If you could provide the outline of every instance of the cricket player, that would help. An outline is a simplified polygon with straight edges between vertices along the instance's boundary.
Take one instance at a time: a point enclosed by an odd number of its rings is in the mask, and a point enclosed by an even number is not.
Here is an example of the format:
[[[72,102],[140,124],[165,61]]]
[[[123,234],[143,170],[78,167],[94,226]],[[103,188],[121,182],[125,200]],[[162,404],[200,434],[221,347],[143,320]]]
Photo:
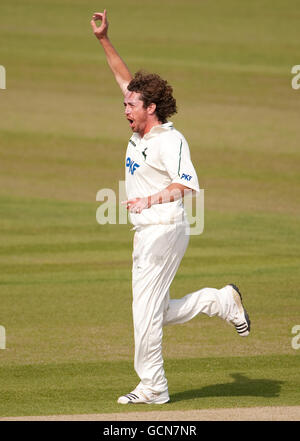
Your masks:
[[[133,250],[132,282],[133,300],[132,306],[134,330],[135,354],[134,367],[141,381],[131,392],[119,397],[118,404],[162,404],[169,401],[168,385],[163,366],[162,347],[163,325],[184,323],[202,312],[210,317],[217,316],[234,325],[240,336],[247,336],[250,331],[250,321],[247,313],[243,306],[241,296],[237,287],[231,284],[220,289],[204,288],[179,299],[170,300],[169,289],[189,242],[189,227],[182,200],[185,193],[199,191],[198,179],[191,158],[188,144],[185,138],[167,119],[177,111],[171,86],[157,74],[150,74],[138,71],[133,78],[128,68],[109,40],[107,12],[94,13],[91,24],[95,35],[101,44],[112,72],[124,95],[124,108],[125,116],[133,133],[128,143],[125,162],[127,200],[125,203],[135,230]],[[101,21],[98,27],[96,20]]]

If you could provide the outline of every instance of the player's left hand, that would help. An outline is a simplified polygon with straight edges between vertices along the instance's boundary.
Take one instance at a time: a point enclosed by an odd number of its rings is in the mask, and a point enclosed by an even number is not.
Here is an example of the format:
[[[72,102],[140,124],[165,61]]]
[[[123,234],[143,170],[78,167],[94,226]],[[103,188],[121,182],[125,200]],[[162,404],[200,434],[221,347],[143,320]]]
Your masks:
[[[107,13],[105,9],[103,13],[97,12],[94,13],[91,21],[91,25],[94,33],[96,37],[100,40],[107,37],[108,27]],[[101,22],[101,25],[98,27],[95,22],[98,20],[102,21]]]
[[[127,206],[125,207],[132,213],[140,214],[143,210],[149,208],[149,198],[145,197],[147,198],[136,198],[131,200],[123,201],[122,204]]]

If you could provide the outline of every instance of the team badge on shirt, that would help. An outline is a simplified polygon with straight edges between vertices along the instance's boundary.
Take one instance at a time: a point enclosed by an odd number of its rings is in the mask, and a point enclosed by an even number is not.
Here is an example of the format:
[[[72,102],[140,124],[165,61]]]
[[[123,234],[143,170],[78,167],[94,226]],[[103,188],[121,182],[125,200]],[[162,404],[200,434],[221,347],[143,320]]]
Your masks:
[[[147,154],[146,155],[146,151],[148,148],[147,146],[142,152],[143,155],[145,160],[146,160]]]

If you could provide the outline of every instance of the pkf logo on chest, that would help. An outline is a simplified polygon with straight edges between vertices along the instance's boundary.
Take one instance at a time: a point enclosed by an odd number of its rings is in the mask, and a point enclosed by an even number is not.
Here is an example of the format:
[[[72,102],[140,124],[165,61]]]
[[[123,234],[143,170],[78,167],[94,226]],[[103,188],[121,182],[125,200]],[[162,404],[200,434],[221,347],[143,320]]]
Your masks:
[[[191,175],[188,175],[184,173],[181,175],[181,179],[186,179],[184,180],[190,181],[192,177]]]
[[[128,167],[128,171],[133,175],[135,171],[139,166],[140,168],[140,165],[134,161],[129,157],[127,157],[126,162],[126,167]]]

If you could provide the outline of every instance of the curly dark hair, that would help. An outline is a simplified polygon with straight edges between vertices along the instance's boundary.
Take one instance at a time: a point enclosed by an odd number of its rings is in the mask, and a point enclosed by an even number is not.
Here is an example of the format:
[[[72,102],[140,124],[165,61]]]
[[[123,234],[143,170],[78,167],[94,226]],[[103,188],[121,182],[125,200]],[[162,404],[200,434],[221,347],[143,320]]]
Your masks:
[[[127,87],[129,91],[140,93],[145,109],[152,103],[156,104],[156,109],[155,113],[158,119],[162,123],[166,123],[168,117],[178,112],[177,111],[176,101],[172,94],[173,90],[171,86],[157,74],[148,73],[140,70],[141,71],[136,72],[134,77]]]

